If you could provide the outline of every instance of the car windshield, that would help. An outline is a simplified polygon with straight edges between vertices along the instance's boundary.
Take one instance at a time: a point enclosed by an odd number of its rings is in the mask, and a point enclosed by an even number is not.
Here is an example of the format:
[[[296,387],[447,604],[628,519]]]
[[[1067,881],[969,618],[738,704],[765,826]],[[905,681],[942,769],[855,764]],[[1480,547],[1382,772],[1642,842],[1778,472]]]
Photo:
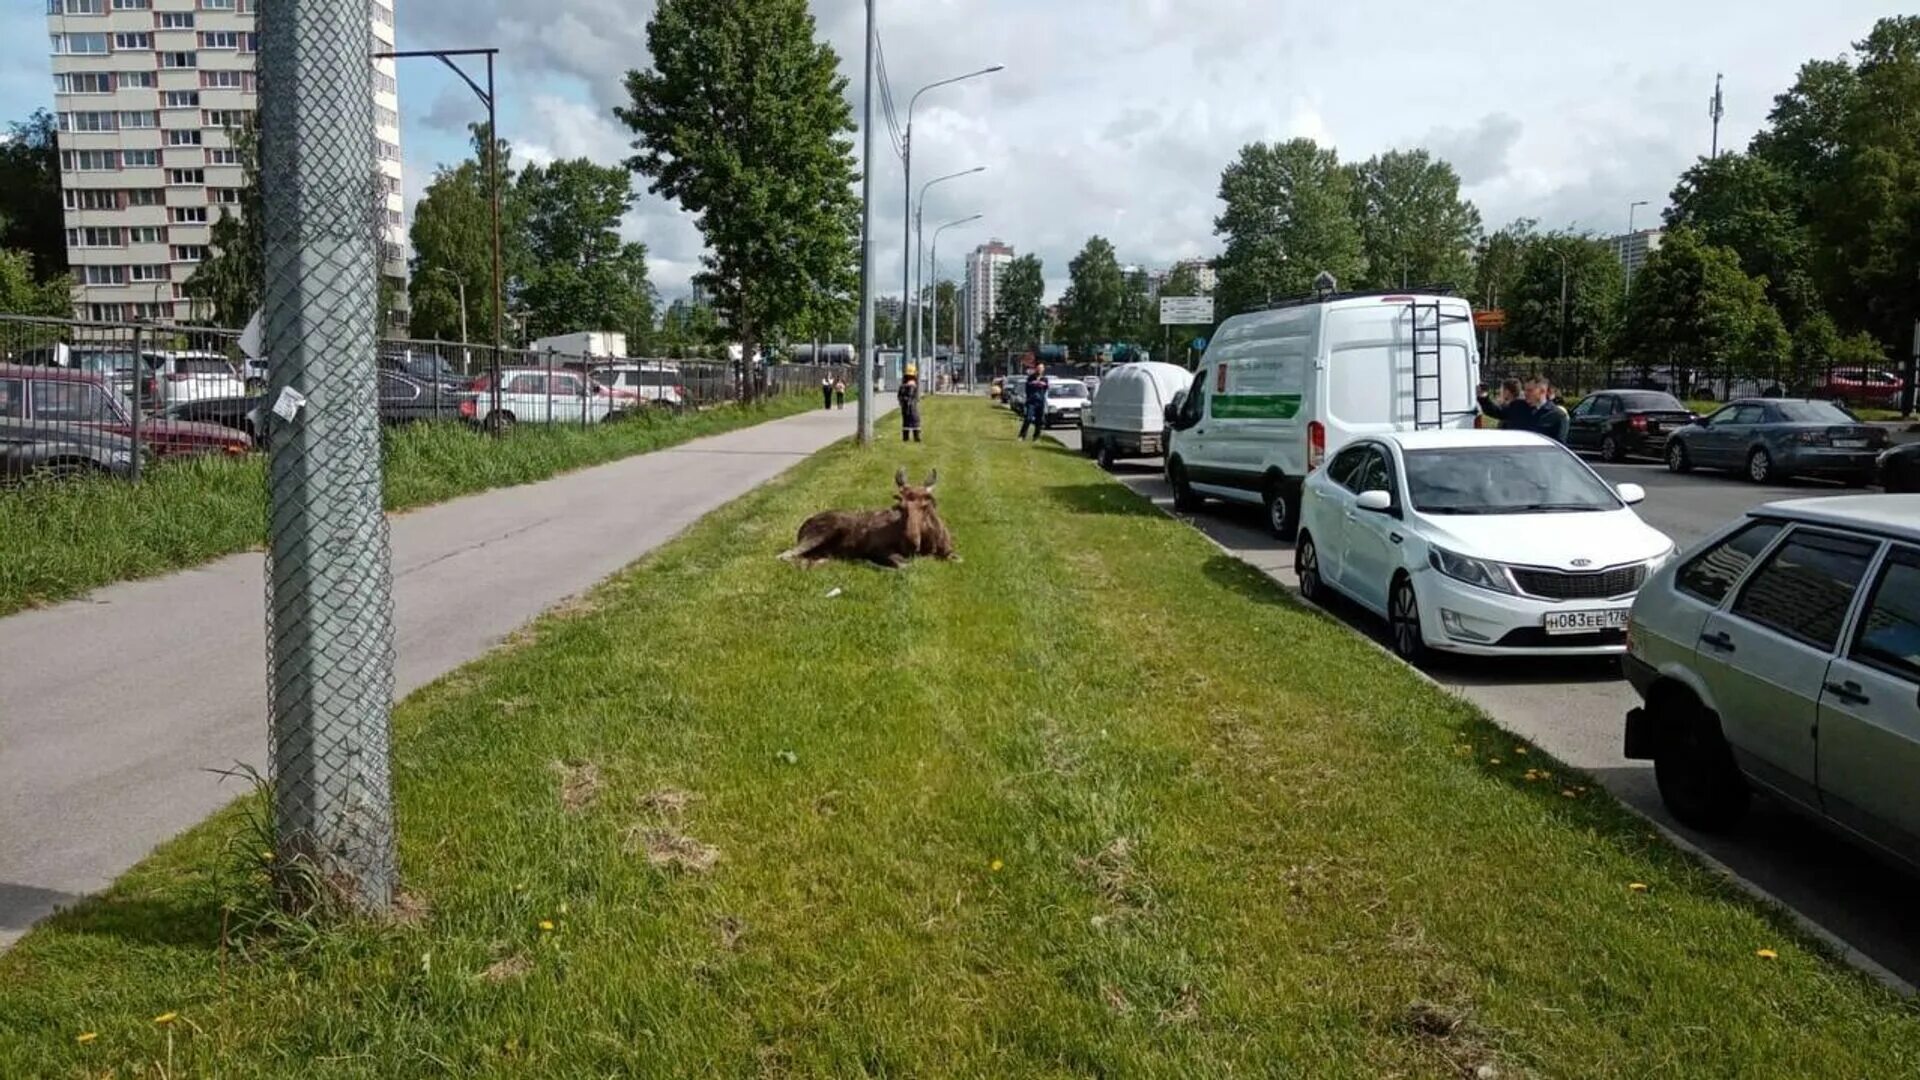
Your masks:
[[[1840,407],[1832,403],[1823,401],[1778,401],[1773,404],[1788,422],[1836,424],[1851,424],[1857,421]]]
[[[1686,412],[1685,406],[1670,394],[1644,391],[1619,393],[1618,397],[1626,410],[1633,411],[1671,411]]]
[[[1084,384],[1074,383],[1052,384],[1049,389],[1049,396],[1055,398],[1071,398],[1075,399],[1088,397]]]
[[[225,359],[209,358],[179,358],[174,361],[174,371],[180,374],[233,376],[233,367]]]
[[[1406,451],[1405,457],[1409,495],[1415,510],[1433,514],[1508,514],[1618,510],[1622,504],[1611,489],[1560,446],[1503,445]]]

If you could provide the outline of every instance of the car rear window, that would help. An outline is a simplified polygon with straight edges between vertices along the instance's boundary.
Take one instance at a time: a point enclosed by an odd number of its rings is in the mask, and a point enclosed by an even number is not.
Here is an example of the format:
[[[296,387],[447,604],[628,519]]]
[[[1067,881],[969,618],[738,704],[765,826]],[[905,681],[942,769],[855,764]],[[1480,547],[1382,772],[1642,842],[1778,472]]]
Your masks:
[[[1687,411],[1684,405],[1669,393],[1643,392],[1624,392],[1616,395],[1628,411]]]
[[[1840,407],[1830,402],[1818,401],[1780,401],[1774,406],[1787,421],[1836,424],[1852,424],[1858,422]]]
[[[1732,608],[1733,614],[1824,649],[1835,648],[1854,596],[1879,546],[1875,542],[1800,529],[1791,534],[1748,581]]]
[[[190,359],[184,358],[174,360],[174,371],[181,374],[234,376],[233,368],[227,361],[220,359]]]
[[[1779,522],[1757,521],[1693,557],[1677,572],[1676,585],[1682,591],[1716,606],[1721,602],[1757,557],[1772,543],[1783,527]]]
[[[1072,384],[1052,384],[1049,389],[1049,396],[1055,398],[1087,398],[1087,391],[1083,384],[1074,383]]]

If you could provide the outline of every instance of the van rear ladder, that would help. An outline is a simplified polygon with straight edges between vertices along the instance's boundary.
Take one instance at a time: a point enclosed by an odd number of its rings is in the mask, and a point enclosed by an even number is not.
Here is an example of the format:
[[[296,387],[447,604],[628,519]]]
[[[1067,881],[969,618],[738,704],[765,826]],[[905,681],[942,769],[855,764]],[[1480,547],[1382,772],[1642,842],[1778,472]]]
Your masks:
[[[1440,300],[1412,300],[1409,304],[1412,338],[1414,430],[1434,430],[1444,427],[1447,419],[1444,409],[1444,388],[1443,329],[1447,324],[1471,322],[1471,316],[1445,311]]]

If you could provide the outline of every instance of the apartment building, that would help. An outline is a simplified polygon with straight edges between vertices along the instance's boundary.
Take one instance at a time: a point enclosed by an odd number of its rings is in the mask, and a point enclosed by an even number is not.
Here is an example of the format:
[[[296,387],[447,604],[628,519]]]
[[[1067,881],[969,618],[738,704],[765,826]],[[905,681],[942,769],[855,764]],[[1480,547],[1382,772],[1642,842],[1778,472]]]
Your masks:
[[[1653,228],[1612,237],[1607,241],[1622,265],[1629,279],[1643,268],[1649,255],[1660,248],[1664,235],[1664,229]]]
[[[75,316],[95,320],[185,320],[196,317],[183,286],[208,254],[212,225],[223,212],[238,212],[244,172],[230,133],[248,123],[257,108],[257,12],[262,0],[47,0],[68,254],[76,284]],[[375,60],[373,85],[378,167],[384,185],[382,274],[399,281],[407,273],[397,90],[394,60]],[[384,50],[394,46],[393,0],[373,0],[373,40]]]
[[[965,290],[967,301],[968,352],[975,352],[974,344],[987,328],[996,311],[1002,281],[1006,270],[1015,257],[1014,248],[995,239],[979,246],[967,256]]]

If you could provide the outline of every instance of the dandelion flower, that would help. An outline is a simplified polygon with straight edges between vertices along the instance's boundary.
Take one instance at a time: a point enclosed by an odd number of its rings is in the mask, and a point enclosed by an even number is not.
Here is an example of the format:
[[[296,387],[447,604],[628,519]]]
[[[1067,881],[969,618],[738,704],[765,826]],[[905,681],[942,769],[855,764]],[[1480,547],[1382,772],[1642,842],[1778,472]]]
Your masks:
[[[1003,860],[995,859],[990,864],[990,870],[993,872],[998,872],[1002,870],[1004,866]]]
[[[1632,882],[1628,887],[1631,892],[1642,893],[1648,891],[1648,886],[1640,882]]]
[[[94,1041],[97,1037],[97,1033],[90,1031],[79,1033],[76,1037],[76,1042],[80,1044],[85,1044]]]
[[[262,859],[269,862],[274,861],[275,857],[274,851],[264,850],[260,853]]]
[[[1756,957],[1768,960],[1776,960],[1778,957],[1777,951],[1770,949],[1763,948],[1756,951]]]
[[[541,920],[538,924],[539,929],[544,932],[551,932],[554,928],[554,923],[549,920]]]
[[[1519,756],[1527,756],[1529,753],[1528,749],[1524,746],[1514,746],[1514,753]]]
[[[559,914],[564,915],[568,914],[569,910],[568,903],[562,902],[558,907]]]
[[[1495,757],[1497,758],[1490,758],[1489,763],[1496,766],[1504,764],[1503,759]]]
[[[154,1017],[152,1023],[159,1025],[166,1025],[172,1023],[178,1016],[177,1012],[169,1011]]]
[[[1576,797],[1576,793],[1570,789],[1564,789],[1560,792],[1563,797],[1571,799]]]

